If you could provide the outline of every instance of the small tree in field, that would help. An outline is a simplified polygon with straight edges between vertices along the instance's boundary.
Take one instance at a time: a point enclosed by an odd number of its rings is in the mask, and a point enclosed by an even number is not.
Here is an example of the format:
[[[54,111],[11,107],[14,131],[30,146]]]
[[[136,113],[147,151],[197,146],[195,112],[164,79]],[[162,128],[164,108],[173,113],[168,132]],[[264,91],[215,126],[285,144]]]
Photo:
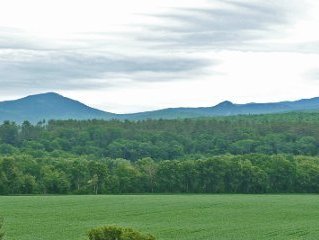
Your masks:
[[[89,231],[88,236],[90,240],[155,240],[155,237],[149,234],[144,235],[130,228],[126,228],[114,226],[103,226],[105,227],[96,228]]]

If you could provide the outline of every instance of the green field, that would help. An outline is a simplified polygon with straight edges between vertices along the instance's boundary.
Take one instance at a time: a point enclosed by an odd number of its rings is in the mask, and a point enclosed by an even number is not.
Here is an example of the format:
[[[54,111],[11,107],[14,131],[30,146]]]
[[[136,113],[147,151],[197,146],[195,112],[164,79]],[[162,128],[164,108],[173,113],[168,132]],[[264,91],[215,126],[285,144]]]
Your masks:
[[[5,219],[5,228],[8,240],[79,240],[86,239],[86,231],[93,227],[108,224],[115,224],[132,227],[142,231],[154,234],[159,240],[177,239],[184,240],[214,239],[218,240],[229,239],[243,239],[247,240],[266,239],[319,239],[319,195],[313,195],[125,195],[115,196],[28,196],[0,197],[0,213]]]

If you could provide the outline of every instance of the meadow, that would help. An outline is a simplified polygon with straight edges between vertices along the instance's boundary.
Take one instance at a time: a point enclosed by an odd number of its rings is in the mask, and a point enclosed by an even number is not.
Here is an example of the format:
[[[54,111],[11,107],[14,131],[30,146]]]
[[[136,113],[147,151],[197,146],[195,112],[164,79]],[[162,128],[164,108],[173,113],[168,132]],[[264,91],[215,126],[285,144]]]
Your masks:
[[[135,195],[59,196],[0,196],[0,213],[5,219],[6,240],[79,240],[86,239],[86,233],[90,228],[107,224],[114,224],[132,227],[140,231],[152,233],[160,240],[170,240],[174,239],[185,240],[216,239],[220,240],[241,239],[249,240],[264,239],[289,240],[296,239],[319,239],[319,195],[232,195]]]

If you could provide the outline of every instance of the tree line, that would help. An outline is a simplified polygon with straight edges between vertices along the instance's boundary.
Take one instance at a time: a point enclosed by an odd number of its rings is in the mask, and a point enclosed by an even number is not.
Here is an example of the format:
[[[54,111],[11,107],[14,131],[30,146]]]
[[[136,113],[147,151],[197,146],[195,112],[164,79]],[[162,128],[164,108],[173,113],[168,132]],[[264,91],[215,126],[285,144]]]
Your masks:
[[[248,154],[250,155],[226,155],[211,157],[203,157],[181,160],[167,160],[155,161],[151,158],[144,158],[134,162],[123,159],[109,159],[91,160],[83,158],[36,158],[25,155],[18,155],[0,158],[0,194],[96,194],[147,193],[281,193],[286,192],[319,193],[319,157],[279,155]]]
[[[42,193],[47,194],[77,193],[81,194],[104,193],[150,193],[154,192],[217,193],[310,192],[318,192],[319,177],[318,173],[319,145],[319,113],[305,113],[223,117],[195,119],[124,121],[114,120],[110,121],[96,120],[79,121],[73,120],[40,122],[34,125],[26,121],[20,125],[7,121],[0,124],[0,194]]]
[[[24,153],[39,157],[47,154],[57,156],[65,154],[70,154],[79,156],[90,155],[96,158],[122,158],[133,161],[146,157],[150,157],[156,160],[163,160],[178,159],[193,154],[216,155],[231,154],[236,155],[256,153],[267,154],[287,154],[315,156],[319,154],[319,113],[290,113],[286,114],[246,116],[194,119],[172,120],[122,121],[115,120],[111,121],[94,120],[86,121],[74,121],[76,120],[40,122],[35,126],[26,121],[20,126],[12,122],[7,121],[0,125],[0,155],[18,153]]]

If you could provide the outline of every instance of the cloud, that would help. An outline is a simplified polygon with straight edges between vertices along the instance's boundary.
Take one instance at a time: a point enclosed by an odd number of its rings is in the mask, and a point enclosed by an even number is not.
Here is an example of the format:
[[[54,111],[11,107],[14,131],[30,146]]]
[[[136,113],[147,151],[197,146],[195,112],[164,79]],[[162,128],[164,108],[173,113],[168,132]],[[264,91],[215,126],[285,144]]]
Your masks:
[[[166,56],[156,55],[152,56],[148,55],[129,56],[99,52],[55,51],[15,50],[0,50],[0,82],[2,91],[6,91],[10,90],[14,91],[18,88],[32,88],[41,90],[64,89],[78,89],[89,88],[96,89],[109,87],[118,84],[122,81],[126,82],[151,81],[157,82],[166,81],[174,81],[180,78],[186,79],[192,76],[193,72],[200,74],[203,68],[212,64],[212,61],[193,57]]]
[[[319,68],[315,68],[317,69],[312,69],[307,71],[304,76],[306,76],[304,77],[312,81],[319,81]]]
[[[0,27],[0,49],[24,49],[32,47],[35,47],[34,42],[29,40],[28,36],[27,38],[27,33],[22,31],[23,30],[16,29],[14,28]]]
[[[302,10],[302,7],[295,1],[284,1],[212,1],[213,4],[200,8],[174,8],[169,13],[155,14],[150,16],[161,20],[162,24],[147,26],[149,33],[139,37],[140,41],[149,41],[156,45],[183,48],[196,48],[229,49],[229,48],[241,50],[244,48],[248,51],[252,44],[262,49],[262,45],[258,41],[272,38],[282,35],[286,27],[293,24]]]
[[[267,1],[255,0],[244,1],[240,0],[203,0],[190,4],[176,3],[169,3],[167,8],[160,8],[155,11],[145,11],[136,15],[136,19],[132,16],[128,18],[130,22],[125,23],[125,13],[119,27],[111,25],[117,22],[117,18],[113,17],[103,19],[104,14],[94,19],[95,13],[87,13],[94,21],[87,25],[85,21],[77,23],[80,18],[74,21],[77,31],[73,32],[73,25],[60,31],[60,26],[49,17],[39,30],[30,23],[24,30],[22,23],[20,28],[0,27],[0,91],[2,95],[8,95],[19,92],[31,91],[35,92],[45,91],[92,90],[91,92],[105,88],[120,87],[124,89],[129,84],[138,84],[168,82],[174,82],[184,80],[192,81],[209,79],[214,87],[222,82],[216,76],[217,70],[226,75],[231,75],[236,69],[237,63],[229,67],[221,67],[233,58],[223,57],[218,53],[234,50],[234,56],[247,51],[252,52],[303,52],[310,53],[315,51],[319,53],[318,42],[314,40],[294,42],[287,42],[287,30],[291,30],[296,21],[300,20],[308,1],[301,2],[296,0]],[[229,82],[238,80],[236,75]]]

